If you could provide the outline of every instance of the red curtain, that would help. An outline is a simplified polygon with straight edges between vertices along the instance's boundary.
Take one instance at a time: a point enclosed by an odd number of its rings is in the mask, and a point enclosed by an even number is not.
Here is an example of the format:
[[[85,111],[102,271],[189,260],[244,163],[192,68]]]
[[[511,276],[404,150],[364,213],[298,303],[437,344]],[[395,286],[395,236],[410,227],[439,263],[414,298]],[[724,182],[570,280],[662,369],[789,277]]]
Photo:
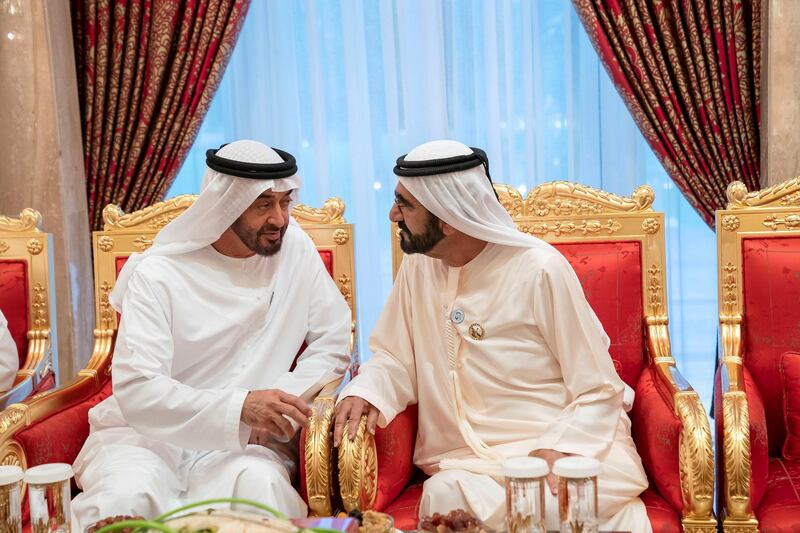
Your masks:
[[[730,182],[741,179],[751,191],[759,188],[759,105],[761,38],[760,0],[573,0],[574,5],[603,63],[641,131],[672,179],[706,222],[713,227],[714,211],[726,206],[725,189]]]
[[[250,0],[72,0],[74,38],[82,120],[89,217],[94,230],[102,228],[102,210],[108,203],[117,203],[127,212],[147,206],[162,198],[194,140],[235,45]]]

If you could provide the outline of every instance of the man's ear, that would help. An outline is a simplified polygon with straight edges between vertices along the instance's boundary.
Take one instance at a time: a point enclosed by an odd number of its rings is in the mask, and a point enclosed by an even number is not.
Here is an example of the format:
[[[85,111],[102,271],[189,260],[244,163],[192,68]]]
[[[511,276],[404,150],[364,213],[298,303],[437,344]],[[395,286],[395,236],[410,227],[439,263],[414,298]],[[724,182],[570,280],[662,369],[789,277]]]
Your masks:
[[[457,230],[450,225],[440,219],[439,222],[442,233],[446,236],[450,236],[457,232]]]

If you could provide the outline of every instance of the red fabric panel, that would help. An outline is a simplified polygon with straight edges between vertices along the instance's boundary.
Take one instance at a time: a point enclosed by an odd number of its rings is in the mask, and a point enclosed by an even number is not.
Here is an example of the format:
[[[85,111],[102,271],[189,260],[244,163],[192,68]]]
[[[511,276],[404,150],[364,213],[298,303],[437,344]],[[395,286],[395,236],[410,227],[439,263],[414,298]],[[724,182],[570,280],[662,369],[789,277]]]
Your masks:
[[[8,327],[17,348],[21,368],[26,359],[28,346],[27,333],[29,329],[28,312],[28,285],[27,262],[20,260],[0,260],[0,308],[8,323]]]
[[[55,387],[55,377],[53,372],[49,372],[43,380],[41,380],[33,390],[31,395],[43,392],[45,392]]]
[[[653,368],[647,368],[642,374],[635,390],[635,400],[631,414],[633,438],[651,484],[651,489],[660,493],[659,497],[671,506],[673,512],[679,513],[684,509],[680,485],[679,456],[679,441],[682,423],[674,412],[671,401],[667,401],[658,388]]]
[[[415,471],[413,456],[417,430],[417,405],[412,405],[396,416],[386,428],[377,428],[375,438],[378,463],[378,477],[375,510],[381,510],[387,508],[405,488]]]
[[[323,262],[328,273],[333,277],[333,251],[329,250],[317,250]]]
[[[768,488],[761,503],[757,508],[755,513],[759,523],[759,530],[763,533],[797,533],[800,520],[800,461],[786,459],[774,458],[769,460],[769,473]]]
[[[61,462],[72,463],[80,450],[89,433],[88,410],[111,394],[111,381],[109,380],[100,392],[85,400],[61,410],[29,427],[18,432],[15,436],[25,450],[29,466],[53,462]]]
[[[780,370],[783,393],[784,416],[787,434],[783,447],[783,457],[789,459],[800,459],[800,353],[794,352],[787,352],[782,355],[780,363]]]
[[[800,336],[798,303],[800,299],[800,237],[742,239],[744,304],[745,315],[744,326],[744,361],[762,395],[767,418],[770,456],[779,456],[785,437],[782,394],[779,371],[780,356],[787,350],[800,350]]]
[[[118,278],[119,274],[127,261],[129,257],[130,256],[120,256],[115,258],[116,276]]]
[[[643,315],[641,249],[638,241],[581,243],[559,243],[554,245],[570,262],[582,285],[587,299],[597,315],[610,339],[610,353],[620,377],[629,385],[635,388],[640,374],[645,365],[645,347],[643,335]]]
[[[652,527],[653,533],[674,533],[682,531],[681,516],[658,492],[651,487],[641,494],[640,497],[645,505],[648,517]]]
[[[385,512],[394,518],[395,528],[404,531],[416,531],[419,523],[419,510],[422,494],[423,482],[419,481],[408,486],[399,497],[386,508]]]

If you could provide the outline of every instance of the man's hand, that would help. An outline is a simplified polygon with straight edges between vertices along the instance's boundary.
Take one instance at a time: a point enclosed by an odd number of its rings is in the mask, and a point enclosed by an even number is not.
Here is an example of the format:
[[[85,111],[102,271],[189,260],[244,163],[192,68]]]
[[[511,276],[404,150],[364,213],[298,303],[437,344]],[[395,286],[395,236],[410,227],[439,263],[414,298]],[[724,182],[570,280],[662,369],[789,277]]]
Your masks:
[[[270,439],[280,442],[288,442],[293,436],[295,431],[287,417],[297,422],[300,426],[305,427],[312,412],[309,406],[303,399],[279,390],[260,390],[249,392],[242,407],[241,420],[252,428],[250,443],[255,439],[259,439],[265,442]]]
[[[547,477],[547,482],[551,492],[551,494],[556,495],[558,486],[558,480],[556,475],[552,473],[553,464],[559,459],[570,456],[566,454],[550,449],[538,449],[540,450],[535,450],[529,453],[529,457],[537,457],[545,460],[548,464],[548,466],[551,471]]]
[[[374,436],[379,414],[378,409],[370,403],[362,398],[353,396],[346,398],[336,406],[335,416],[334,439],[334,446],[338,447],[341,441],[345,428],[348,428],[349,438],[351,441],[355,439],[362,414],[367,414],[367,430]]]

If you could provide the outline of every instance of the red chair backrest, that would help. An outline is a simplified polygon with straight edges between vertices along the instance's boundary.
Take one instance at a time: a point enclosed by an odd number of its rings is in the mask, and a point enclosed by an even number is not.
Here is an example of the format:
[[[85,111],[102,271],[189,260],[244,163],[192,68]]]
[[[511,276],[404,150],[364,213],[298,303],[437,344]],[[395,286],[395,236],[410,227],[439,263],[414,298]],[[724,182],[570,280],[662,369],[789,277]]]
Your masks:
[[[16,345],[20,367],[24,364],[27,356],[28,344],[27,334],[29,329],[29,294],[28,263],[23,260],[0,260],[0,308],[8,323],[8,328]]]
[[[779,369],[779,363],[782,353],[788,350],[800,350],[800,266],[800,237],[782,237],[762,238],[743,238],[741,243],[744,308],[745,312],[743,321],[744,363],[759,389],[764,405],[767,422],[770,456],[780,456],[786,433],[783,404],[783,391]]]
[[[640,375],[646,364],[646,358],[643,317],[641,244],[637,241],[610,241],[608,242],[554,243],[555,247],[567,258],[578,276],[587,299],[598,317],[611,341],[610,352],[615,368],[622,379],[630,386],[635,388]]]

